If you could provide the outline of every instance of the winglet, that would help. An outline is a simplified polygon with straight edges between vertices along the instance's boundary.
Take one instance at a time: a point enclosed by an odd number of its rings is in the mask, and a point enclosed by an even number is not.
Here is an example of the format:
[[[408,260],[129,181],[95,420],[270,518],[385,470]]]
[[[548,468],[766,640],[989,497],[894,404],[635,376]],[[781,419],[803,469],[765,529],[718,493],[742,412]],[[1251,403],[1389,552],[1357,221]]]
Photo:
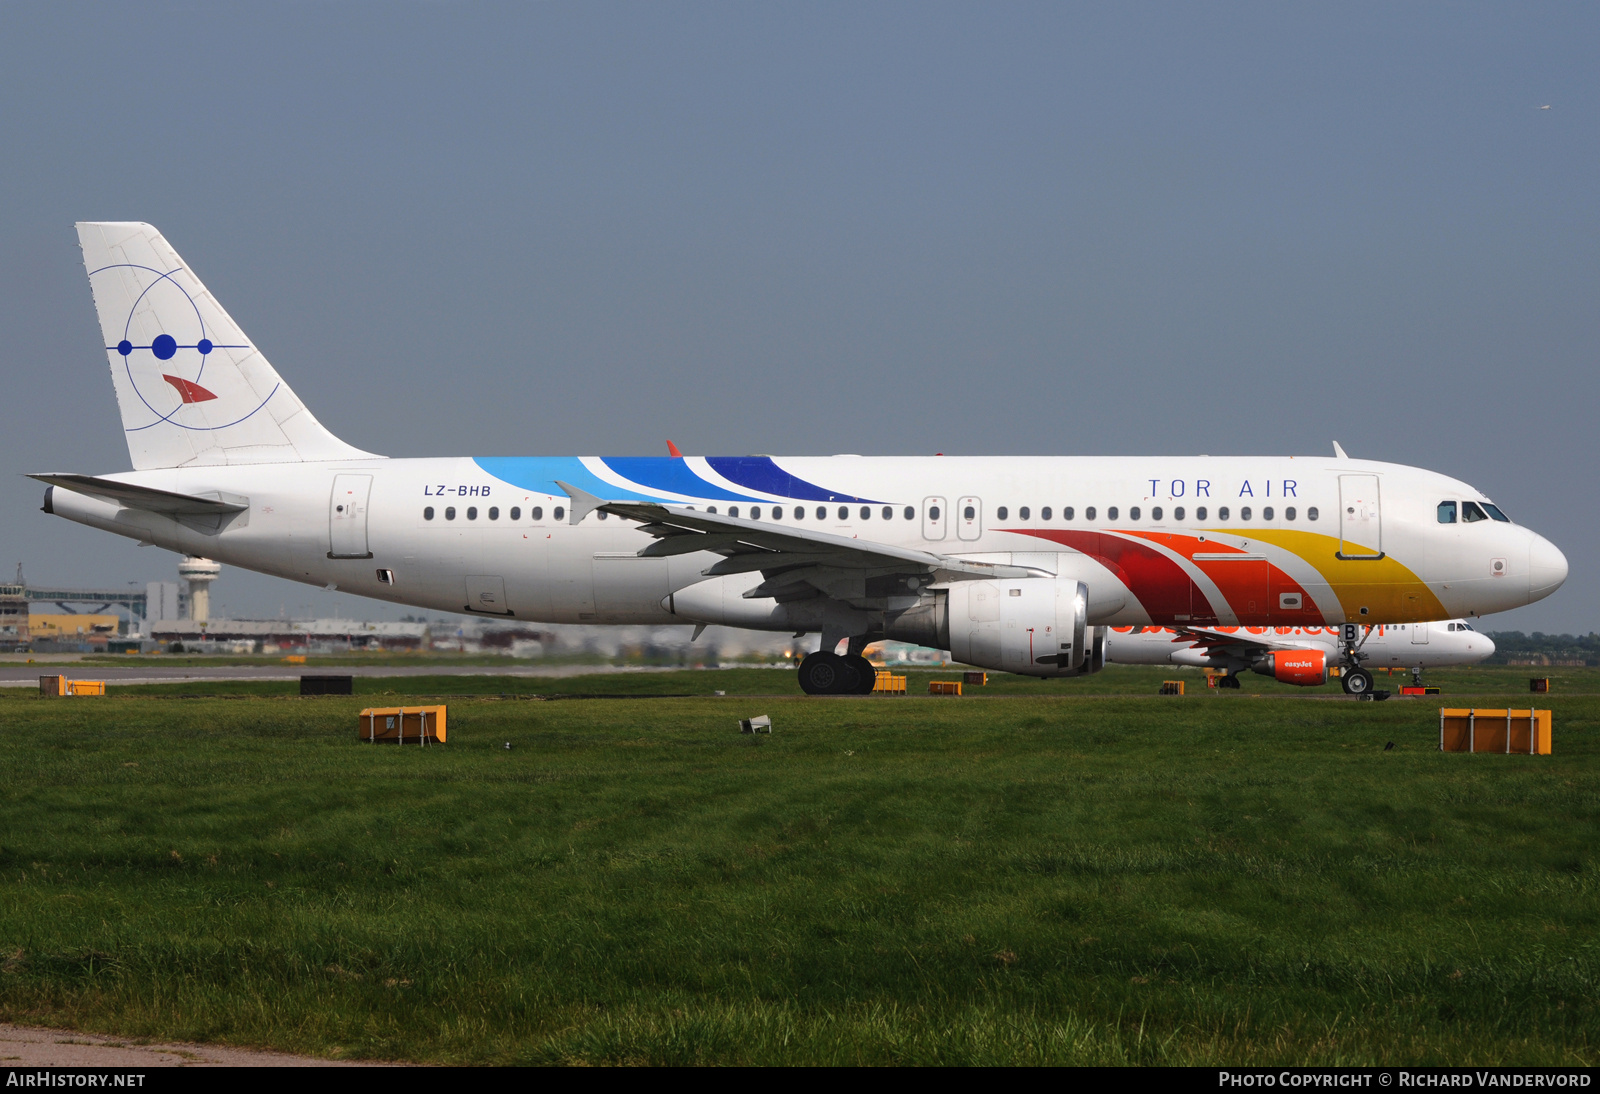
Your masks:
[[[680,449],[668,438],[666,442],[670,458],[684,458]]]
[[[569,524],[576,525],[588,514],[606,503],[598,497],[560,480],[555,480],[555,484],[567,494],[571,502],[569,509]]]
[[[1337,440],[1332,442],[1336,458],[1341,459],[1349,459],[1347,454]]]

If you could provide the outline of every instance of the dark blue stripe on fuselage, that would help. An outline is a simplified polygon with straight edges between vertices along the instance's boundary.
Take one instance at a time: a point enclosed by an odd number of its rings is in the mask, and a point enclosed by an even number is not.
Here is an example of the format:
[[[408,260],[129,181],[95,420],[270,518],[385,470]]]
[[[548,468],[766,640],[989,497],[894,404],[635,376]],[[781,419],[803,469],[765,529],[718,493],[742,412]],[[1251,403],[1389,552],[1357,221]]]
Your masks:
[[[708,457],[707,462],[719,475],[732,482],[751,490],[800,500],[879,503],[874,500],[832,491],[794,476],[778,467],[770,457]]]

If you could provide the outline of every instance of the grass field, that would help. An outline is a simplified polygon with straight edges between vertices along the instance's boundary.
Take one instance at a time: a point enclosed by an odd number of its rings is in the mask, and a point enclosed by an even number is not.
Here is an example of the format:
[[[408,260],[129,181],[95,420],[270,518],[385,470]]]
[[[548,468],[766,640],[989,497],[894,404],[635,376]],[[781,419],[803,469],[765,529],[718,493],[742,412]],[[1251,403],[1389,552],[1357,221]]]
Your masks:
[[[1438,754],[1437,701],[1310,699],[1262,679],[1242,693],[1155,699],[1159,671],[1120,669],[1068,685],[1006,680],[965,699],[798,697],[791,674],[765,670],[622,675],[549,682],[476,677],[357,680],[357,697],[298,699],[282,683],[125,688],[104,699],[44,700],[15,688],[0,692],[0,1018],[157,1038],[211,1040],[349,1057],[495,1063],[1590,1063],[1600,1058],[1600,925],[1594,848],[1600,833],[1600,670],[1562,670],[1538,705],[1555,710],[1555,755],[1541,758]],[[357,743],[354,712],[377,697],[473,693],[451,701],[449,745],[405,750]],[[1527,705],[1527,669],[1436,672],[1449,704]],[[740,736],[737,717],[771,714],[772,737]],[[547,702],[508,698],[536,687],[547,694],[624,696]]]

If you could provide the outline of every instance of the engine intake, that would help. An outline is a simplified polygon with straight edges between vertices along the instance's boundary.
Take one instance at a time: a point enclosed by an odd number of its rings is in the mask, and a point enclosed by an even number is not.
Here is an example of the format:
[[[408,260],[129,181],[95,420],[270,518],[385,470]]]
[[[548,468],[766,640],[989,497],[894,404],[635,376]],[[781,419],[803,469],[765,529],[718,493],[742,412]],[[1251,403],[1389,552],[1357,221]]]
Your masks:
[[[1098,671],[1105,662],[1105,634],[1087,627],[1088,590],[1084,582],[1069,579],[1027,578],[1001,581],[961,581],[933,591],[930,596],[888,621],[887,638],[948,650],[956,660],[988,669],[1032,676],[1066,676]]]

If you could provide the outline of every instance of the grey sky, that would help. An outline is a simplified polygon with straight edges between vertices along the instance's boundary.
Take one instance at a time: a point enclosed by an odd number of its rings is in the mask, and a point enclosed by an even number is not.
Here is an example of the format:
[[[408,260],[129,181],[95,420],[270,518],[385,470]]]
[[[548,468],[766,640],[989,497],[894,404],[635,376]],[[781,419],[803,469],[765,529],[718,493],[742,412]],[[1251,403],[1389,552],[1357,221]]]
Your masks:
[[[1568,552],[1573,575],[1556,597],[1485,626],[1584,631],[1599,626],[1593,436],[1600,337],[1598,10],[1584,5],[912,5],[3,5],[1,9],[0,352],[8,405],[0,442],[0,563],[22,559],[32,580],[115,583],[173,577],[176,558],[43,515],[25,470],[118,471],[129,465],[71,223],[79,219],[140,219],[158,226],[327,426],[356,445],[392,455],[662,453],[667,436],[692,453],[1324,454],[1335,437],[1354,455],[1417,464],[1469,479]],[[394,613],[377,604],[226,570],[213,601],[233,614]]]

